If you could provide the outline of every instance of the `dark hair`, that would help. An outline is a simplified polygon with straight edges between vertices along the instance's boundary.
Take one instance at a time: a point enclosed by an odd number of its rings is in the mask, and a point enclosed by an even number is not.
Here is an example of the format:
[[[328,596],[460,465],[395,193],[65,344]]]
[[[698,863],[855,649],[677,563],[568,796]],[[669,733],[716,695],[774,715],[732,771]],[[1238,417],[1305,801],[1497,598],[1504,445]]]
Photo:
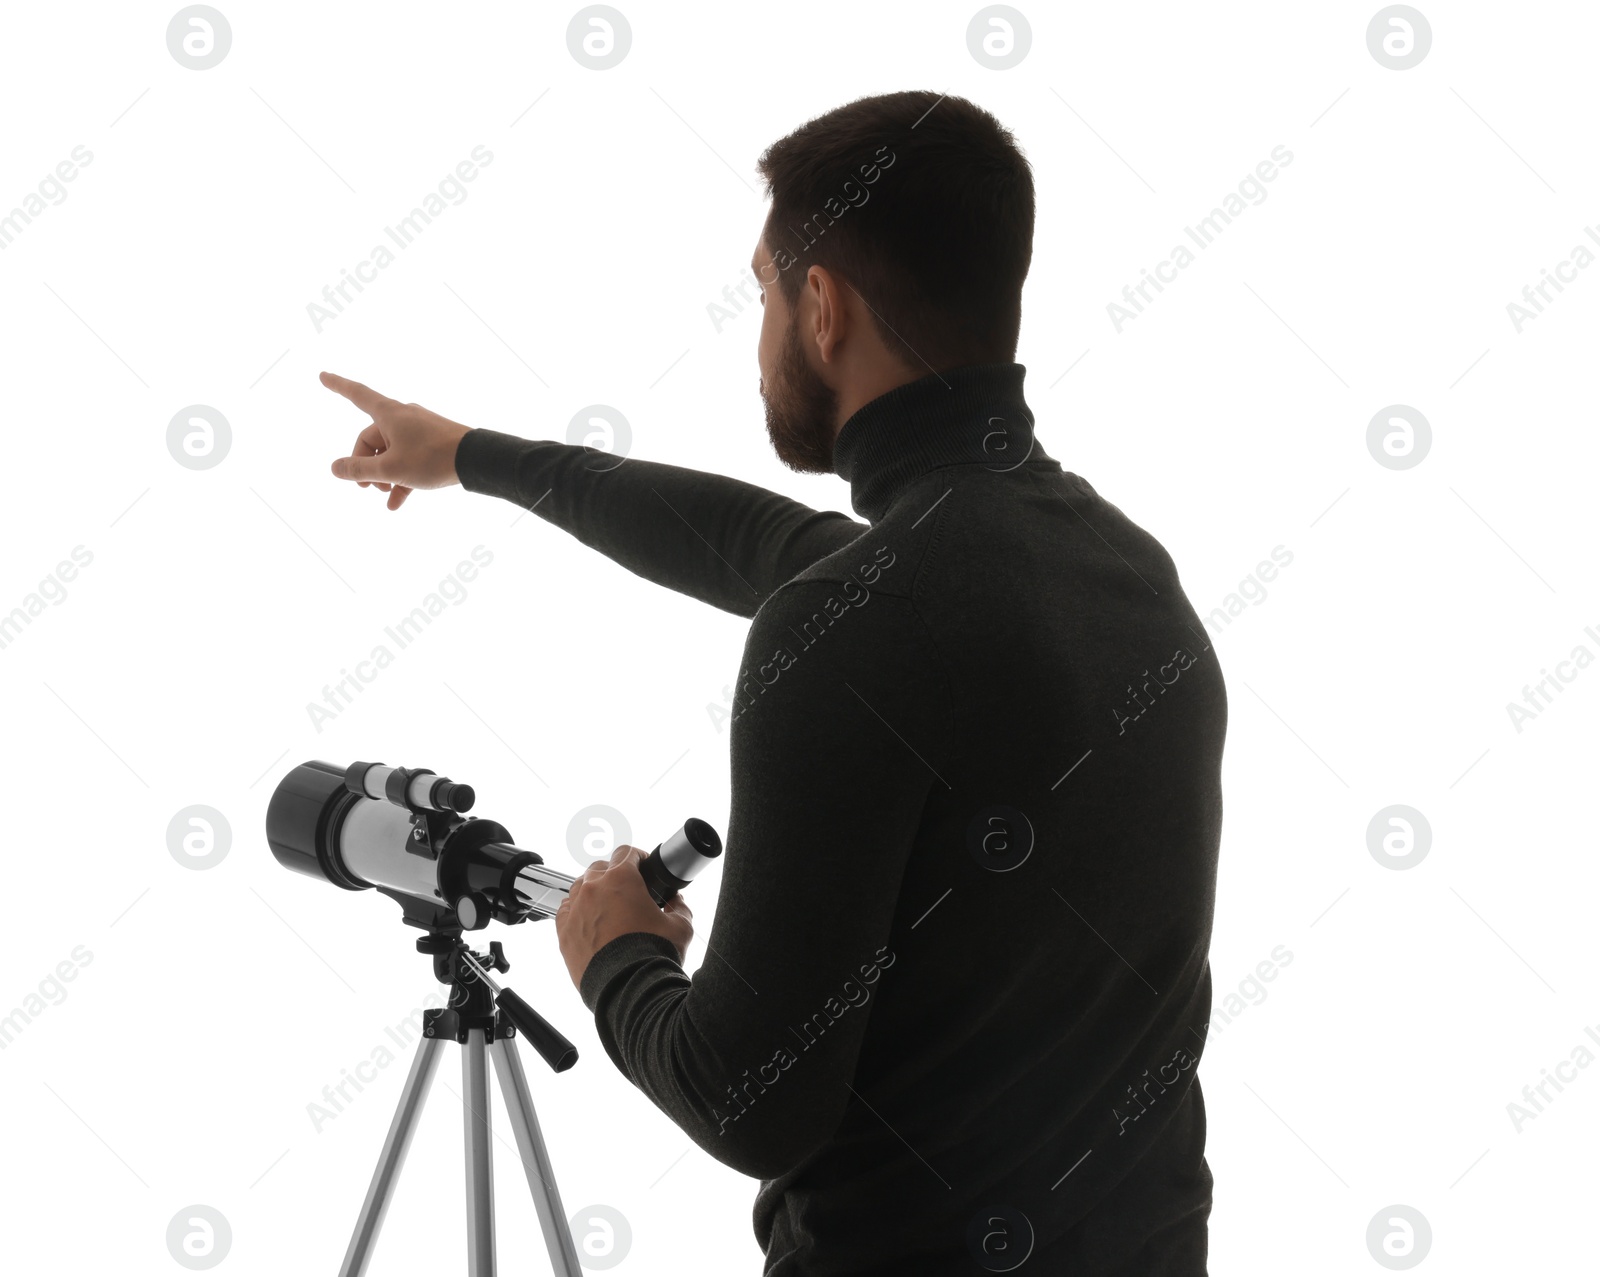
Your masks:
[[[810,264],[819,264],[839,274],[865,298],[884,343],[910,366],[941,371],[962,365],[1013,361],[1020,328],[1022,287],[1031,262],[1035,201],[1031,170],[1013,136],[993,116],[966,99],[919,90],[861,98],[811,120],[767,148],[757,163],[772,203],[762,238],[776,259],[783,296],[794,306]]]

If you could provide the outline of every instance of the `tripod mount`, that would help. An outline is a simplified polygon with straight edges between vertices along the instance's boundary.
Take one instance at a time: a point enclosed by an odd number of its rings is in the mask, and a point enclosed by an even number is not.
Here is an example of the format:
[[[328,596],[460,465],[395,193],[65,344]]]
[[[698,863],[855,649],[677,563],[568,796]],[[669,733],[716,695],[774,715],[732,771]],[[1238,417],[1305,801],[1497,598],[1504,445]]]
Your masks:
[[[500,986],[489,972],[505,972],[510,967],[499,941],[490,942],[487,953],[474,953],[454,927],[444,927],[416,939],[417,950],[432,956],[435,977],[451,987],[446,1006],[425,1012],[423,1032],[340,1271],[340,1277],[359,1277],[366,1272],[447,1039],[461,1045],[462,1086],[469,1277],[493,1277],[496,1272],[490,1069],[493,1065],[556,1277],[581,1277],[582,1271],[514,1038],[519,1030],[555,1072],[566,1071],[577,1059],[576,1047],[512,990]]]

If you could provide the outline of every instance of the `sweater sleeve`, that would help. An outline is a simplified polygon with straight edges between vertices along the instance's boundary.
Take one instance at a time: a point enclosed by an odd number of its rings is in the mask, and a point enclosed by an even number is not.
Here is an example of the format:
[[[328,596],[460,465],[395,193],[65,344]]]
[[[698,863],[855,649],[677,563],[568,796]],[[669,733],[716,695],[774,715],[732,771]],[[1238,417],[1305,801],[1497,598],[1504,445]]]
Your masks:
[[[731,732],[732,801],[720,894],[703,961],[691,979],[677,963],[670,942],[641,932],[616,938],[595,954],[579,988],[606,1050],[620,1071],[702,1148],[743,1174],[770,1180],[790,1170],[826,1141],[844,1117],[867,1024],[884,983],[903,977],[888,946],[903,874],[928,795],[951,748],[950,687],[926,629],[907,600],[859,586],[806,579],[783,586],[758,612],[746,643],[740,701]]]
[[[464,489],[500,497],[527,508],[639,576],[738,615],[749,618],[776,589],[801,570],[859,537],[868,527],[840,512],[816,510],[763,488],[723,476],[655,462],[613,458],[578,445],[528,440],[487,429],[472,429],[460,439],[454,462]]]

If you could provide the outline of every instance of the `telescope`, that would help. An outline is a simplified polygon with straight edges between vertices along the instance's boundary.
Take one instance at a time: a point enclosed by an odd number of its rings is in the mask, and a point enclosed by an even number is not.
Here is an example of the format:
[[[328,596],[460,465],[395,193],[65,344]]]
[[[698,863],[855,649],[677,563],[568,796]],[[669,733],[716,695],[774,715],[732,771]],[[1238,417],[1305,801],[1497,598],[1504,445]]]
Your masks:
[[[353,892],[374,888],[402,905],[404,923],[438,933],[481,930],[492,920],[510,924],[552,916],[577,879],[547,866],[538,853],[517,847],[505,827],[492,820],[465,817],[476,801],[473,788],[423,768],[388,767],[380,763],[356,762],[345,768],[312,760],[293,769],[277,786],[267,808],[266,829],[269,845],[279,864]],[[640,863],[640,872],[657,906],[663,906],[722,851],[720,836],[707,822],[691,817]]]
[[[553,916],[577,879],[549,867],[537,853],[517,847],[504,825],[464,815],[476,802],[473,788],[427,770],[358,761],[344,768],[320,760],[297,765],[278,785],[268,804],[265,834],[279,864],[353,892],[374,889],[400,903],[405,924],[425,930],[415,948],[432,958],[436,979],[451,986],[446,1006],[425,1012],[423,1032],[339,1273],[341,1277],[365,1277],[446,1040],[462,1046],[462,1090],[469,1276],[496,1277],[490,1070],[494,1068],[556,1277],[584,1277],[514,1038],[519,1031],[558,1074],[576,1063],[577,1048],[525,1001],[490,975],[510,968],[498,940],[478,952],[461,937],[494,921],[512,924]],[[656,905],[663,906],[722,851],[720,836],[708,823],[691,817],[638,865]]]

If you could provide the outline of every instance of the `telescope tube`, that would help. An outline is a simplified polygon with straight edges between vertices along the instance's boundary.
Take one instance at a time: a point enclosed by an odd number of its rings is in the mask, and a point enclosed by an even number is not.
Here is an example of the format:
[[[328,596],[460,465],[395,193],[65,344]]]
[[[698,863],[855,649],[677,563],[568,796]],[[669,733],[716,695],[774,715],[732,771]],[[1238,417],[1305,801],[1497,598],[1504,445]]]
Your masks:
[[[459,816],[474,800],[472,789],[421,769],[405,770],[360,762],[345,769],[318,759],[296,767],[280,782],[267,806],[266,833],[274,857],[286,867],[352,891],[376,888],[401,900],[407,919],[419,925],[482,928],[491,917],[509,924],[553,915],[577,878],[544,865],[541,856],[512,844],[509,832],[495,821]],[[640,872],[654,900],[661,907],[722,852],[720,837],[709,823],[692,817],[640,862]]]

